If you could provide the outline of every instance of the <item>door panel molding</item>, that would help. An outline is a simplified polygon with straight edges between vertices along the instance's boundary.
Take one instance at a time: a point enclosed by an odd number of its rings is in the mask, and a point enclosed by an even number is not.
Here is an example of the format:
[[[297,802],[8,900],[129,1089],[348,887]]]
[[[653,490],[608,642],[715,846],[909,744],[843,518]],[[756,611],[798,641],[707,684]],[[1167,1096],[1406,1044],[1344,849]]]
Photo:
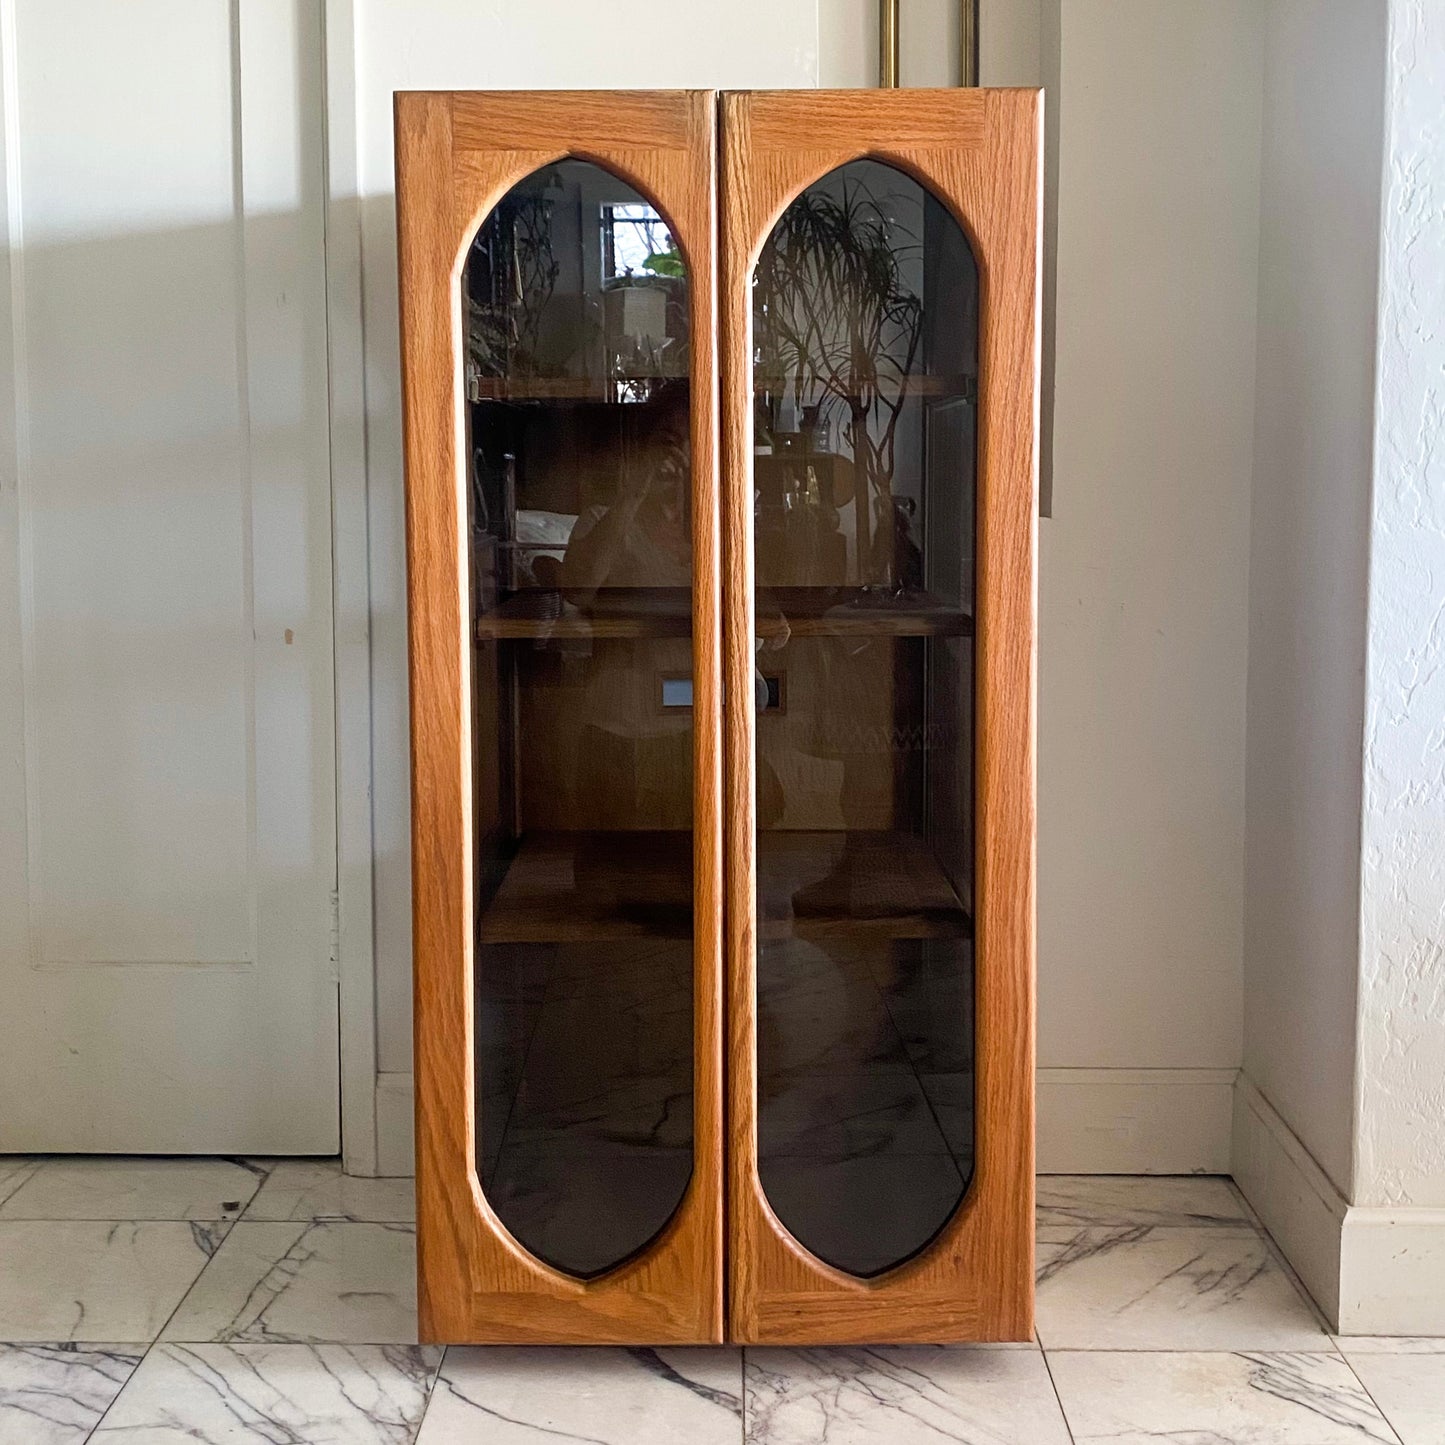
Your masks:
[[[145,5],[103,15],[77,1],[2,0],[0,16],[5,263],[0,380],[0,530],[13,540],[0,561],[0,738],[9,761],[0,779],[0,962],[13,1017],[32,1026],[0,1044],[0,1148],[35,1151],[325,1153],[337,1147],[336,990],[329,956],[335,825],[329,457],[327,415],[320,0],[258,0],[147,17]],[[145,40],[163,22],[167,46]]]

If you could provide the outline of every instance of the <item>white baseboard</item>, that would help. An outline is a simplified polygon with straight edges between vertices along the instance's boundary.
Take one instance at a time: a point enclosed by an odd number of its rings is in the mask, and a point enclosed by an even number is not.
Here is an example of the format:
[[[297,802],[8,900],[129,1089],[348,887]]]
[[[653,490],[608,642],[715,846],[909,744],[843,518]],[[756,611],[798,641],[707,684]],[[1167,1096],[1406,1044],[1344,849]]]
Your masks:
[[[1341,1246],[1338,1324],[1340,1334],[1445,1336],[1445,1208],[1351,1207],[1345,1216]]]
[[[385,1178],[414,1175],[414,1136],[413,1075],[393,1072],[377,1074],[376,1090],[377,1173]]]
[[[1038,1078],[1039,1170],[1045,1173],[1228,1173],[1230,1157],[1230,1109],[1235,1070],[1163,1069],[1152,1070],[1074,1069],[1041,1069]],[[377,1169],[381,1175],[410,1175],[413,1171],[413,1118],[411,1075],[385,1072],[376,1078]]]
[[[1342,1335],[1445,1335],[1445,1209],[1350,1205],[1279,1114],[1246,1076],[1241,1075],[1236,1091],[1233,1178],[1324,1312]]]
[[[1236,1069],[1100,1069],[1042,1068],[1038,1074],[1038,1168],[1040,1173],[1158,1174],[1221,1173],[1229,1172],[1232,1093]]]
[[[1341,1238],[1349,1204],[1280,1115],[1248,1077],[1241,1073],[1235,1090],[1232,1173],[1237,1185],[1330,1321],[1339,1320],[1341,1295]]]

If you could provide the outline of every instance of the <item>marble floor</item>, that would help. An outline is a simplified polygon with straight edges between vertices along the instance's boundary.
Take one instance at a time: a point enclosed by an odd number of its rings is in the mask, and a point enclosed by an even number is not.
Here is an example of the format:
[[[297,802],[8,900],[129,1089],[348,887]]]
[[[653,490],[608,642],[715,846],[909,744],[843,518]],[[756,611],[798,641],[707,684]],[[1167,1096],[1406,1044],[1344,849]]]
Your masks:
[[[977,1445],[1361,1445],[1445,1445],[1445,1340],[1334,1338],[1228,1181],[1209,1178],[1056,1178],[1040,1180],[1038,1335],[1032,1345],[968,1348],[580,1350],[436,1348],[416,1345],[411,1182],[342,1178],[333,1162],[0,1158],[0,1444],[259,1442],[264,1445],[508,1445],[577,1441],[600,1445],[910,1445],[946,1441]]]

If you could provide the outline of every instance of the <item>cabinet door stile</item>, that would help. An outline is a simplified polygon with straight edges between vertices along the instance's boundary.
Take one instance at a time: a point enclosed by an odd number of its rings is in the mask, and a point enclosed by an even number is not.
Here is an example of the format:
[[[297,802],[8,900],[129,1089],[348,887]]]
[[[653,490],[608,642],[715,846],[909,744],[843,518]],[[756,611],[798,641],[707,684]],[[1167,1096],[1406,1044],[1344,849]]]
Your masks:
[[[1032,1335],[1033,1263],[1035,533],[1041,98],[1035,91],[733,93],[724,97],[720,293],[725,591],[729,1337],[746,1344],[1022,1340]]]
[[[411,667],[419,1309],[423,1340],[461,1343],[706,1343],[723,1338],[719,555],[716,398],[716,100],[712,92],[401,93],[396,108]],[[605,1219],[588,1203],[617,1169],[637,1188]],[[601,1125],[591,1115],[599,1090],[611,1112]],[[586,1075],[593,1058],[617,1072]]]

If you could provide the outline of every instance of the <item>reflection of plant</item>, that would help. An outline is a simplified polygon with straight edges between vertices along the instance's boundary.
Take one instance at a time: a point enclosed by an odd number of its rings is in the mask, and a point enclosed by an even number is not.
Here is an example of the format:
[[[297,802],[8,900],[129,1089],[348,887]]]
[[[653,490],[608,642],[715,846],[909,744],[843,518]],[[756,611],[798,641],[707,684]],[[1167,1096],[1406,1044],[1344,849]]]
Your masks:
[[[686,267],[680,251],[675,245],[666,250],[650,254],[642,264],[643,271],[659,276],[682,278],[686,276]]]
[[[920,251],[915,239],[886,213],[864,184],[844,176],[840,195],[810,187],[787,208],[762,250],[755,273],[753,303],[758,380],[771,392],[792,390],[799,405],[818,403],[823,414],[844,410],[843,437],[851,449],[859,481],[857,526],[860,563],[868,547],[870,498],[881,526],[893,528],[891,493],[897,428],[922,337],[922,301],[903,276],[903,262]]]
[[[489,295],[469,297],[468,351],[481,376],[540,374],[539,341],[543,317],[561,271],[552,249],[553,200],[540,191],[507,195],[483,226],[474,245],[489,261]]]

